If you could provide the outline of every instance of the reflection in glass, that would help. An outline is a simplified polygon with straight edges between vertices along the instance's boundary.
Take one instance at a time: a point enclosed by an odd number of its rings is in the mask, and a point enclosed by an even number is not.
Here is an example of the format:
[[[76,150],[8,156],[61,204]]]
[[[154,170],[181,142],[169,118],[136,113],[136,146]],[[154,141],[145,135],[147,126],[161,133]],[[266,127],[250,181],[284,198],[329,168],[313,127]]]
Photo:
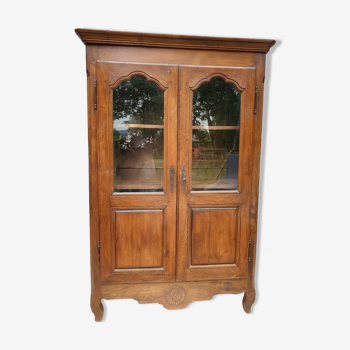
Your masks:
[[[221,78],[214,78],[207,82],[201,84],[199,88],[193,92],[193,116],[192,139],[192,191],[236,190],[238,179],[239,139],[241,93],[235,89],[234,85],[227,83]]]
[[[164,127],[164,93],[153,83],[148,81],[141,76],[134,76],[131,80],[123,82],[119,87],[113,90],[113,148],[114,170],[114,192],[159,192],[163,191],[163,163],[164,156],[163,151],[164,137],[163,133]]]

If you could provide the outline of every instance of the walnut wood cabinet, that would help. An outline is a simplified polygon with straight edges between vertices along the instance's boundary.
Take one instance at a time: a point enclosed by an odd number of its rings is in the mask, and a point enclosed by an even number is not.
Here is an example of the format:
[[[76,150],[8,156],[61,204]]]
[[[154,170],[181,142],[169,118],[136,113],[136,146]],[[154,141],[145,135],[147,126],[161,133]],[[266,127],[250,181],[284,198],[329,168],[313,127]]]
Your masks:
[[[141,303],[159,303],[168,309],[179,309],[196,300],[209,300],[215,294],[244,292],[243,307],[248,314],[255,299],[254,275],[257,223],[259,170],[265,61],[266,54],[276,41],[148,34],[77,29],[76,33],[86,45],[87,61],[89,150],[91,251],[91,307],[97,322],[103,318],[102,299],[132,298]]]

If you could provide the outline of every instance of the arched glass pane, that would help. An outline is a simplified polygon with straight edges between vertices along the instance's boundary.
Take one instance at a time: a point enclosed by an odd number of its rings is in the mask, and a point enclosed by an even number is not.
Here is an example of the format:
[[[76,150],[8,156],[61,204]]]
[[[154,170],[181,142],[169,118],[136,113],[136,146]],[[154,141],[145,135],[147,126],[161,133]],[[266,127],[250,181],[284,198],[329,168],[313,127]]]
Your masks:
[[[131,80],[123,82],[120,86],[113,90],[113,148],[114,170],[114,192],[159,192],[163,191],[164,135],[164,92],[158,88],[156,84],[148,81],[143,76],[134,76]]]
[[[197,90],[193,91],[193,115],[192,138],[192,191],[236,190],[238,179],[239,140],[241,93],[235,89],[234,85],[227,83],[222,78],[213,78],[208,82],[202,83]]]

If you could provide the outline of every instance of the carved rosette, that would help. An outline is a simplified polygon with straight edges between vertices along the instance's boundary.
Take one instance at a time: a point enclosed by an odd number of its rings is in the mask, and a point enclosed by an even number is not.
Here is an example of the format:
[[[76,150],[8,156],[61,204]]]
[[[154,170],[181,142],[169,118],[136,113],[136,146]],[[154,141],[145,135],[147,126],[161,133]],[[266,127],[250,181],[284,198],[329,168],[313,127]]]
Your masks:
[[[181,304],[185,299],[186,293],[185,289],[180,286],[172,286],[167,290],[165,292],[165,298],[169,304],[176,305]]]

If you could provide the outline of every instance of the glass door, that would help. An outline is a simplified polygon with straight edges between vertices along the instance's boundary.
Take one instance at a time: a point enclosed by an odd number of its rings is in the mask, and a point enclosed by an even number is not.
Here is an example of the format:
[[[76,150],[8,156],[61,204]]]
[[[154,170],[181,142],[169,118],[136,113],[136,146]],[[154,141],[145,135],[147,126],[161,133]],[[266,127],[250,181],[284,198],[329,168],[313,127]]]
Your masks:
[[[214,77],[209,81],[201,83],[192,93],[192,164],[191,172],[192,180],[192,191],[210,191],[237,190],[238,178],[239,142],[241,92],[231,83],[227,83],[220,77]]]
[[[175,279],[176,196],[176,182],[174,178],[177,167],[177,85],[178,67],[166,65],[146,65],[105,62],[97,62],[97,107],[98,129],[98,177],[99,195],[101,276],[105,283],[113,282],[170,281]]]
[[[176,276],[177,280],[197,280],[245,277],[247,273],[249,240],[249,202],[251,182],[251,174],[255,80],[255,70],[243,68],[205,67],[180,66],[180,96],[179,165],[181,172],[178,177],[179,187],[179,224],[177,248],[178,252],[177,271]]]
[[[164,192],[164,91],[152,81],[148,81],[143,75],[134,75],[131,79],[123,82],[113,90],[113,147],[114,193]]]

